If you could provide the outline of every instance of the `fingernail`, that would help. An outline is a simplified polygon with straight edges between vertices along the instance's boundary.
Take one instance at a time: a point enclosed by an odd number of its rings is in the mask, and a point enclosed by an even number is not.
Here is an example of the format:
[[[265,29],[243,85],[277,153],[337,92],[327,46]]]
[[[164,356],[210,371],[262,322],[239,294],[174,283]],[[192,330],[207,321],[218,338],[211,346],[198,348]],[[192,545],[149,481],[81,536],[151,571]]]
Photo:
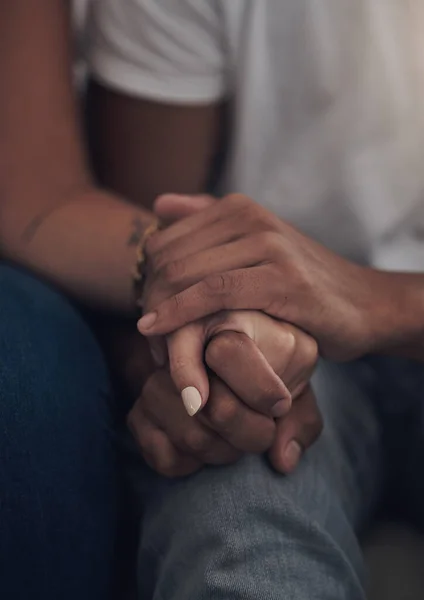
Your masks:
[[[194,387],[191,386],[184,389],[181,393],[182,399],[187,412],[190,416],[194,416],[200,409],[202,404],[202,399],[199,391]]]
[[[155,313],[149,313],[145,315],[138,321],[138,325],[139,329],[146,330],[150,329],[155,323],[157,319],[157,313],[153,312]]]
[[[301,458],[303,452],[302,448],[298,442],[293,440],[287,445],[284,457],[287,471],[290,472],[294,470],[297,466]]]
[[[275,418],[280,418],[286,415],[290,407],[291,402],[287,400],[280,400],[272,407],[271,412],[271,416]]]

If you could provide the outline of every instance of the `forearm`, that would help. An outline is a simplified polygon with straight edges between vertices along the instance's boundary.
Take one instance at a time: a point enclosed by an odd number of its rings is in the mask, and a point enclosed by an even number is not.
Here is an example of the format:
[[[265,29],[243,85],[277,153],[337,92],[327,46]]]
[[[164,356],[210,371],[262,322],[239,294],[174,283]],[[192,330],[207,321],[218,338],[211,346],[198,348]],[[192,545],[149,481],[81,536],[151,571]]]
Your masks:
[[[126,203],[111,195],[94,188],[79,192],[71,199],[51,212],[22,225],[18,230],[0,226],[3,256],[30,269],[51,281],[84,305],[128,315],[135,313],[135,302],[133,286],[133,273],[136,262],[136,247],[145,227],[152,219],[150,213]]]
[[[365,308],[368,314],[370,345],[373,351],[385,354],[398,355],[424,362],[424,274],[412,274],[396,273],[368,270],[371,275],[370,281],[373,288],[373,302]]]
[[[85,304],[126,313],[133,310],[131,271],[135,262],[135,243],[144,226],[151,218],[149,213],[124,202],[95,188],[87,168],[78,125],[77,104],[72,87],[72,46],[70,37],[69,8],[66,0],[13,0],[0,6],[0,75],[2,83],[0,98],[0,246],[2,255],[39,273]]]

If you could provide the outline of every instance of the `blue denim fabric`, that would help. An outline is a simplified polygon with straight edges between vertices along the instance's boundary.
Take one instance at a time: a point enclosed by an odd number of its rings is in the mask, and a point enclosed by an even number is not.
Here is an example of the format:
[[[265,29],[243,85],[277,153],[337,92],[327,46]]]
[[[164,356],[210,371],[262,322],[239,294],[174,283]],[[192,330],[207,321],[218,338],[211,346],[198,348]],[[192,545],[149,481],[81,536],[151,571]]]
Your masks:
[[[7,600],[104,600],[109,597],[115,549],[116,527],[116,464],[110,410],[111,393],[103,358],[90,331],[74,308],[57,293],[28,275],[0,264],[0,597]]]

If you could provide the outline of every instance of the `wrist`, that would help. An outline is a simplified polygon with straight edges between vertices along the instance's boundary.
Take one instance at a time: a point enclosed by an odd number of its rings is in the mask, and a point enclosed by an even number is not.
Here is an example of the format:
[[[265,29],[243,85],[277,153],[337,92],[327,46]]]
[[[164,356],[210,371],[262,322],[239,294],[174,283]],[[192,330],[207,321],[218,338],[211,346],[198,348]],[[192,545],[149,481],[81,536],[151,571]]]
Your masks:
[[[364,314],[364,321],[367,332],[368,353],[391,353],[415,356],[423,346],[424,332],[424,276],[419,274],[399,273],[394,273],[372,269],[367,269],[367,273],[364,281],[368,295],[368,301]]]

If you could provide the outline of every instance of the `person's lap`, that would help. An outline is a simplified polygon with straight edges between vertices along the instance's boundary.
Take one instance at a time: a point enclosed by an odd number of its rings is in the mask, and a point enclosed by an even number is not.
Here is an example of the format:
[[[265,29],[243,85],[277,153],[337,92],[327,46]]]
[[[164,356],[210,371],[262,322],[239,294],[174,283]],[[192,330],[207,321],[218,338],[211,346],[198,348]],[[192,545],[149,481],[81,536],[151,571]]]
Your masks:
[[[107,374],[101,353],[91,333],[77,312],[61,295],[24,273],[0,264],[0,596],[9,600],[25,600],[29,597],[67,600],[103,600],[108,597],[114,560],[117,515],[116,508],[116,466],[110,409],[111,397]]]
[[[321,365],[314,382],[326,425],[322,438],[306,455],[297,473],[287,478],[273,472],[264,458],[248,457],[231,467],[206,469],[186,480],[168,481],[154,474],[138,460],[131,459],[131,477],[143,508],[139,556],[140,593],[143,600],[221,598],[362,598],[362,565],[355,533],[370,515],[381,490],[382,460],[381,432],[371,399],[377,393],[373,370],[363,363],[343,366]],[[109,402],[110,391],[101,353],[82,318],[62,297],[37,281],[5,266],[0,266],[0,302],[2,317],[0,327],[0,393],[2,400],[0,424],[0,483],[2,491],[0,506],[0,554],[2,590],[15,584],[7,598],[23,598],[19,591],[41,585],[45,597],[104,598],[113,554],[116,508],[115,455],[111,441]],[[423,423],[414,419],[415,441],[407,446],[411,456],[423,451]],[[423,476],[411,467],[416,492],[423,483]],[[55,595],[54,585],[64,588]]]

